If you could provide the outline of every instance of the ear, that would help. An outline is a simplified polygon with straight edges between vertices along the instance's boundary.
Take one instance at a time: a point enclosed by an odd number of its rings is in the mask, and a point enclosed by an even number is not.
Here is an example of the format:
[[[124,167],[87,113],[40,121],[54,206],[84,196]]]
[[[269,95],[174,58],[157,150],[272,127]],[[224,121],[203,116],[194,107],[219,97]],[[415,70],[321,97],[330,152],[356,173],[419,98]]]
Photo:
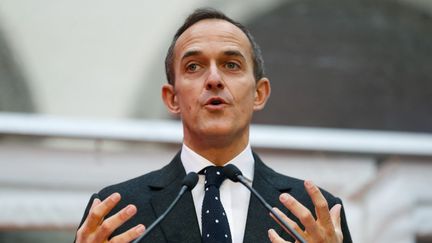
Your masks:
[[[180,112],[180,107],[179,107],[177,98],[175,90],[173,85],[169,84],[164,84],[162,87],[162,98],[166,107],[167,107],[168,111],[172,113],[173,114],[178,115]]]
[[[267,101],[270,96],[271,90],[270,82],[267,78],[263,77],[257,82],[256,86],[254,102],[254,111],[258,111],[263,109],[264,108]]]

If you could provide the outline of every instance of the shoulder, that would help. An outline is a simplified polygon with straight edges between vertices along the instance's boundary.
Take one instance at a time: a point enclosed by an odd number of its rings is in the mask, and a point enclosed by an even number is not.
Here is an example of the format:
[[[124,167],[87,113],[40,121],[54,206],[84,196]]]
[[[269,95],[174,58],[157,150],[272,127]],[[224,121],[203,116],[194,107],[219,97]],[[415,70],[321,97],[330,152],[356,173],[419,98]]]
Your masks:
[[[114,207],[106,217],[108,217],[116,213],[123,208],[129,204],[133,204],[138,207],[140,210],[148,212],[149,211],[148,207],[150,198],[149,196],[150,186],[153,180],[152,178],[157,177],[161,170],[157,170],[129,180],[116,184],[108,186],[104,188],[97,193],[94,193],[91,197],[87,205],[82,218],[80,225],[81,226],[87,217],[93,201],[96,197],[102,201],[114,193],[118,193],[121,195],[121,199],[119,203]]]
[[[305,188],[304,184],[305,180],[297,178],[282,174],[276,171],[268,166],[260,159],[258,155],[254,153],[255,161],[255,175],[266,181],[271,184],[275,187],[282,193],[286,192],[295,198],[304,205],[308,207],[313,207],[312,201]],[[330,206],[341,203],[340,199],[321,187],[319,187],[321,192],[326,199]]]
[[[145,193],[149,191],[151,185],[155,178],[160,174],[162,169],[158,169],[160,170],[153,171],[143,175],[115,184],[107,186],[101,190],[100,190],[98,194],[101,200],[102,200],[110,195],[115,192],[119,192],[122,196],[129,195],[137,195]]]
[[[108,186],[102,189],[98,194],[101,199],[105,198],[112,194],[112,193],[117,192],[121,194],[123,199],[124,196],[135,197],[141,197],[146,195],[150,195],[152,191],[158,190],[164,187],[168,184],[172,183],[172,181],[177,179],[180,176],[185,173],[180,158],[180,151],[169,163],[162,168],[128,180],[123,182]]]
[[[304,184],[304,180],[284,175],[275,171],[271,168],[264,164],[258,156],[259,155],[254,154],[255,160],[255,174],[258,179],[263,181],[265,180],[267,184],[270,184],[280,192],[278,193],[288,193],[292,196],[303,205],[316,217],[315,212],[315,208],[311,199],[305,188]],[[340,199],[324,189],[319,187],[322,194],[325,198],[328,204],[329,208],[331,208],[336,204],[342,204],[341,198]],[[344,210],[342,206],[341,216],[341,220],[342,230],[344,237],[344,242],[352,242]],[[285,212],[288,216],[299,224],[300,224],[297,218],[292,215],[287,209]],[[280,209],[285,208],[278,202],[277,204]]]

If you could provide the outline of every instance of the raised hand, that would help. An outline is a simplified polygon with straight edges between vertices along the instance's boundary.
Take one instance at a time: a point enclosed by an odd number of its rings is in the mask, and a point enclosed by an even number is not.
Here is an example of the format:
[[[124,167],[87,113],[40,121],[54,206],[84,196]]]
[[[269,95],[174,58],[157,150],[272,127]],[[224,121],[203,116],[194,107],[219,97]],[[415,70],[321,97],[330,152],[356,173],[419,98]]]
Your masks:
[[[279,209],[275,208],[279,215],[295,230],[309,243],[313,243],[317,242],[324,243],[339,243],[343,242],[343,237],[340,220],[341,204],[336,204],[329,210],[328,204],[318,187],[313,184],[312,181],[305,181],[304,184],[307,192],[311,198],[314,205],[317,219],[315,219],[312,213],[304,206],[293,197],[286,193],[281,194],[279,199],[285,207],[293,213],[293,215],[297,217],[304,227],[304,232],[297,223],[290,219],[283,213]],[[268,233],[270,241],[273,243],[289,242],[283,239],[271,228]]]
[[[130,204],[111,217],[105,219],[105,217],[117,204],[121,199],[120,193],[114,193],[101,202],[97,197],[93,202],[87,217],[82,225],[77,231],[76,240],[77,243],[86,243],[119,242],[129,242],[140,236],[144,232],[145,228],[144,225],[140,224],[132,228],[127,231],[108,240],[108,239],[112,232],[137,213],[137,209],[134,205]]]

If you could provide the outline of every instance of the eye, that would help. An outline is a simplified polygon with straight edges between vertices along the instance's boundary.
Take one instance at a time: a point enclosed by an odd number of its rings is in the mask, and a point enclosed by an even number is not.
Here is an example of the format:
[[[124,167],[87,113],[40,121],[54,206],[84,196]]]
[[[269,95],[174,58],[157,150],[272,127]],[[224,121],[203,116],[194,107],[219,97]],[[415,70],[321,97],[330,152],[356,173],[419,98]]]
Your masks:
[[[240,68],[239,64],[238,64],[234,62],[227,62],[225,65],[226,68],[230,70],[238,70]]]
[[[190,63],[192,64],[188,64],[186,67],[187,72],[197,72],[195,71],[199,70],[200,66],[199,65],[195,63]]]

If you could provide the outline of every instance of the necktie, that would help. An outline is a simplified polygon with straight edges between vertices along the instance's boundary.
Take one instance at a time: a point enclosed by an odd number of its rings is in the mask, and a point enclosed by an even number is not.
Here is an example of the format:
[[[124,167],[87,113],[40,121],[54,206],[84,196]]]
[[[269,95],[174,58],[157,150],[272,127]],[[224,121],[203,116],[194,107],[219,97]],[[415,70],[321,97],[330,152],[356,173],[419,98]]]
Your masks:
[[[226,178],[222,171],[222,167],[209,166],[202,171],[205,176],[205,193],[202,208],[202,243],[230,243],[232,242],[230,230],[228,221],[226,213],[220,200],[220,195],[219,188],[222,183]]]

